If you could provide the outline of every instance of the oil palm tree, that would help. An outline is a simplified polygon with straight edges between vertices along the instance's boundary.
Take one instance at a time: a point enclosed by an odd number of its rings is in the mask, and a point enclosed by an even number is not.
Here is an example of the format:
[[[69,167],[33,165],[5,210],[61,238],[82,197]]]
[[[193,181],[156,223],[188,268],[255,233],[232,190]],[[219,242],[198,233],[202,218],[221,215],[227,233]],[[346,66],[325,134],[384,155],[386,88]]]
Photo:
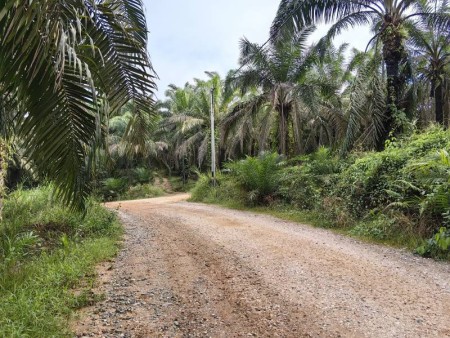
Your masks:
[[[42,174],[56,182],[59,192],[66,202],[78,203],[87,196],[89,163],[86,159],[95,147],[101,144],[105,129],[105,122],[109,112],[117,110],[127,102],[134,101],[136,108],[135,114],[149,114],[152,103],[151,95],[155,87],[153,71],[146,51],[147,37],[146,24],[141,0],[53,0],[31,1],[0,0],[0,77],[0,96],[3,100],[2,108],[11,106],[14,111],[14,132],[22,138],[27,158],[35,164]]]
[[[411,51],[412,57],[416,59],[418,66],[419,77],[430,83],[430,97],[434,99],[434,105],[435,121],[444,126],[444,115],[448,115],[449,112],[445,112],[445,92],[450,82],[450,31],[445,31],[438,25],[428,25],[427,22],[422,22],[422,27],[414,26],[408,28],[410,36],[408,45]],[[436,11],[444,11],[443,4],[435,0]]]
[[[331,39],[345,29],[359,25],[373,25],[375,32],[374,40],[382,42],[382,54],[387,76],[387,90],[386,115],[384,119],[383,135],[378,144],[379,149],[383,148],[384,142],[395,128],[394,121],[396,112],[402,108],[400,100],[406,81],[402,67],[406,64],[407,54],[405,47],[407,36],[406,24],[412,26],[416,25],[419,19],[433,22],[444,30],[450,30],[450,16],[447,1],[443,1],[443,12],[437,12],[430,2],[425,0],[298,0],[282,0],[272,26],[271,35],[275,40],[286,31],[291,32],[321,21],[328,23],[333,23],[326,37]]]
[[[149,165],[151,160],[156,159],[160,149],[167,146],[161,142],[155,141],[156,129],[160,120],[160,115],[149,116],[140,114],[140,115],[133,114],[134,105],[130,103],[123,108],[120,113],[109,119],[108,124],[108,129],[106,153],[111,160],[124,162],[129,165],[134,162],[138,162],[144,166]]]
[[[264,116],[260,118],[262,125],[259,143],[261,149],[267,140],[270,133],[271,125],[276,124],[277,129],[276,133],[279,153],[285,155],[301,152],[301,135],[297,132],[301,129],[299,125],[306,115],[315,113],[316,96],[318,88],[317,83],[307,76],[317,58],[315,53],[306,47],[306,42],[313,28],[306,28],[293,38],[287,36],[283,39],[267,46],[260,46],[245,39],[241,40],[241,55],[240,59],[241,69],[230,74],[227,80],[227,86],[235,90],[239,88],[243,94],[253,90],[253,95],[248,96],[236,105],[232,111],[224,120],[224,129],[235,128],[236,124],[242,123],[243,119],[251,118],[262,113]],[[289,133],[293,134],[295,151],[290,147]]]
[[[315,151],[322,146],[333,148],[337,148],[341,143],[347,127],[347,120],[345,115],[346,105],[346,97],[345,89],[350,85],[353,78],[354,65],[353,61],[346,65],[346,52],[348,48],[348,44],[343,44],[337,48],[330,43],[320,52],[320,56],[310,69],[306,78],[309,83],[314,83],[317,89],[315,95],[315,109],[314,113],[307,116],[300,125],[303,142],[302,149],[306,152],[310,152]]]
[[[259,88],[254,87],[248,90],[244,93],[235,92],[236,99],[230,107],[229,111],[220,124],[220,134],[221,138],[220,143],[223,149],[223,158],[234,160],[244,157],[245,155],[256,156],[260,153],[268,149],[268,141],[270,137],[272,127],[275,123],[273,115],[269,105],[264,105],[261,101],[263,97]]]
[[[211,135],[210,125],[211,121],[210,117],[211,107],[211,91],[213,88],[214,98],[214,109],[215,119],[218,125],[228,108],[231,97],[224,92],[223,81],[217,73],[211,72],[207,72],[208,80],[203,80],[195,79],[193,84],[187,84],[182,88],[177,87],[172,85],[166,93],[169,98],[165,104],[167,112],[167,116],[162,122],[163,130],[170,135],[168,143],[172,145],[174,154],[178,160],[188,159],[189,165],[194,165],[200,168],[205,165],[205,160],[209,154]],[[218,135],[214,136],[219,139]]]
[[[364,149],[375,149],[383,135],[386,95],[385,80],[380,61],[382,57],[378,51],[371,51],[367,53],[361,52],[355,50],[349,68],[354,75],[348,87],[344,90],[343,94],[348,100],[348,105],[345,114],[347,121],[347,126],[341,149],[342,153],[345,153],[356,145]]]

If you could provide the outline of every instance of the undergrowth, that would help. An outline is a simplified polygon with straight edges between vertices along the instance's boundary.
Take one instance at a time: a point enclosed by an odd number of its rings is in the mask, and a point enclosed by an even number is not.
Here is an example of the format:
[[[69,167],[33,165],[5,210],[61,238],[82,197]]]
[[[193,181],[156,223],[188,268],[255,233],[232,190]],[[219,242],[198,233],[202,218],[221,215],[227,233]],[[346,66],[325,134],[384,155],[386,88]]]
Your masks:
[[[255,208],[285,218],[335,229],[357,237],[408,248],[423,256],[450,259],[450,154],[450,133],[434,126],[427,131],[397,140],[392,140],[382,152],[353,153],[343,158],[324,147],[313,154],[298,157],[282,163],[276,154],[247,159],[227,165],[231,171],[225,175],[218,175],[216,185],[212,186],[210,177],[202,176],[192,192],[192,200],[241,208]]]
[[[131,200],[149,198],[157,197],[165,195],[165,191],[159,187],[156,187],[150,184],[138,184],[138,185],[130,187],[127,191],[120,196],[121,201],[122,200]]]
[[[94,301],[88,290],[95,276],[94,267],[96,263],[111,258],[118,251],[117,243],[121,233],[121,229],[116,217],[93,200],[89,200],[85,214],[67,209],[52,195],[53,188],[49,186],[27,191],[19,190],[11,194],[4,202],[3,220],[0,225],[0,337],[51,337],[70,336],[68,325],[73,310],[84,306]],[[84,288],[75,294],[72,289],[80,286],[82,282]]]

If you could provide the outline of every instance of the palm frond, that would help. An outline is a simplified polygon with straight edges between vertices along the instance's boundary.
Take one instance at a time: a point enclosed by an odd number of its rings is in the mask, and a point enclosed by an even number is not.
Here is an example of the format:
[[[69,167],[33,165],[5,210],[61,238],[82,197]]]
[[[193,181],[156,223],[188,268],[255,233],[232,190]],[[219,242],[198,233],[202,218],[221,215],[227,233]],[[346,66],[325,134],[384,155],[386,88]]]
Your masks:
[[[93,149],[101,144],[100,140],[105,134],[105,124],[109,111],[118,109],[131,99],[135,102],[138,114],[151,114],[152,94],[155,87],[153,71],[146,51],[147,36],[141,0],[118,0],[114,1],[74,0],[60,1],[54,0],[32,1],[25,4],[10,0],[5,0],[0,17],[0,80],[1,96],[16,97],[19,104],[17,117],[18,135],[23,138],[27,156],[44,175],[56,182],[62,197],[66,202],[80,206],[89,192],[89,174],[86,159]]]

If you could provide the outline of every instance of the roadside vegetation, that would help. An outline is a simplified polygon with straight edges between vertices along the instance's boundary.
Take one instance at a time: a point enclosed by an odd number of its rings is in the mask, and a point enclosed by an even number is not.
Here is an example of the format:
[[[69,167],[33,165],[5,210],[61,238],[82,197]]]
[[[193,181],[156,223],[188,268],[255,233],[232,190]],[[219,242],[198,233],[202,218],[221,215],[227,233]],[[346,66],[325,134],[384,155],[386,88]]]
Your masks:
[[[211,74],[208,87],[216,90],[215,118],[219,126],[216,132],[217,158],[221,172],[217,175],[215,187],[208,175],[202,174],[193,192],[193,200],[229,205],[235,207],[255,207],[285,216],[337,229],[353,235],[409,248],[426,257],[448,258],[450,243],[449,167],[450,65],[450,10],[446,1],[376,1],[368,2],[311,0],[307,1],[281,1],[272,26],[268,43],[260,45],[243,38],[240,45],[240,68],[230,71],[219,87],[212,79],[218,74]],[[194,114],[201,107],[195,104],[205,94],[204,83],[197,81],[182,88],[169,88],[165,114],[180,125],[168,134],[183,138],[173,153],[176,158],[205,173],[205,143],[187,128],[194,125],[197,133],[203,128],[207,129],[208,123],[200,124]],[[366,51],[350,50],[347,44],[337,46],[332,43],[334,37],[347,28],[372,24],[374,35]],[[316,24],[331,23],[328,34],[313,45],[306,44]],[[193,121],[188,123],[187,112],[192,112]],[[184,111],[183,119],[177,111]],[[186,154],[186,143],[191,149]],[[229,102],[225,108],[221,102]]]
[[[69,324],[73,311],[97,301],[99,296],[92,294],[90,290],[95,279],[95,265],[102,261],[113,258],[117,251],[122,230],[115,215],[102,207],[93,199],[88,199],[85,213],[69,209],[54,195],[52,186],[43,186],[37,189],[27,190],[19,189],[9,195],[4,202],[3,218],[0,224],[0,337],[57,337],[70,335]]]
[[[351,235],[411,249],[422,256],[450,259],[450,236],[449,227],[450,197],[449,193],[450,175],[450,133],[438,127],[391,142],[382,152],[354,152],[344,158],[323,147],[310,154],[287,159],[274,153],[266,153],[227,164],[226,174],[218,175],[215,186],[210,176],[203,175],[192,192],[192,200],[210,203],[216,203],[237,208],[252,208],[268,212],[289,219],[312,223],[317,226],[333,228]]]
[[[121,228],[114,215],[101,206],[94,195],[102,195],[98,188],[110,168],[118,168],[108,146],[110,120],[127,112],[128,118],[122,137],[130,161],[137,161],[131,168],[137,171],[130,184],[146,184],[146,172],[138,171],[138,157],[145,153],[148,133],[138,134],[143,130],[150,130],[150,120],[156,116],[153,96],[155,75],[147,52],[147,33],[143,5],[140,0],[97,1],[62,0],[23,1],[1,0],[0,30],[0,168],[0,337],[50,337],[71,336],[68,323],[74,310],[97,300],[89,291],[95,279],[95,265],[114,256],[117,251]],[[150,187],[141,188],[143,195],[161,193]],[[132,197],[141,193],[124,191]]]
[[[147,50],[146,22],[142,0],[48,0],[24,2],[5,0],[0,11],[0,216],[0,335],[5,336],[64,336],[71,310],[93,301],[87,291],[76,296],[70,289],[93,282],[93,265],[115,254],[120,230],[113,216],[94,202],[154,197],[193,188],[193,200],[246,208],[257,208],[378,241],[408,247],[427,257],[448,258],[450,245],[450,139],[448,130],[450,115],[450,9],[447,1],[350,1],[302,0],[281,1],[265,45],[241,39],[239,65],[224,77],[214,71],[181,87],[169,86],[164,100],[155,101],[155,76]],[[372,25],[374,34],[365,51],[351,50],[348,44],[337,46],[332,41],[343,29],[360,25]],[[307,44],[317,24],[331,23],[328,34],[312,45]],[[216,140],[217,185],[211,185],[211,139]],[[217,128],[210,130],[212,112]]]

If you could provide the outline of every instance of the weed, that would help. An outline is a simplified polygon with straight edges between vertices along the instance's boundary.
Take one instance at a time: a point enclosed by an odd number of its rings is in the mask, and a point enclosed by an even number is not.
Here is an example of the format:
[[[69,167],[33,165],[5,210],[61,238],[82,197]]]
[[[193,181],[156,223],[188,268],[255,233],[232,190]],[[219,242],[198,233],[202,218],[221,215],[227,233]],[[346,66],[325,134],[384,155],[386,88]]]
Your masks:
[[[73,211],[65,207],[54,198],[51,185],[33,190],[19,190],[13,193],[4,202],[4,216],[0,228],[0,337],[56,337],[69,336],[68,322],[74,309],[96,300],[95,297],[87,297],[89,289],[84,290],[76,296],[70,289],[80,285],[83,279],[92,279],[95,264],[115,255],[118,249],[117,243],[121,233],[121,229],[114,215],[92,200],[88,201],[86,214]]]
[[[123,200],[130,200],[148,198],[156,197],[164,195],[165,193],[161,188],[153,186],[154,185],[148,184],[139,184],[137,185],[129,188],[120,198]]]

